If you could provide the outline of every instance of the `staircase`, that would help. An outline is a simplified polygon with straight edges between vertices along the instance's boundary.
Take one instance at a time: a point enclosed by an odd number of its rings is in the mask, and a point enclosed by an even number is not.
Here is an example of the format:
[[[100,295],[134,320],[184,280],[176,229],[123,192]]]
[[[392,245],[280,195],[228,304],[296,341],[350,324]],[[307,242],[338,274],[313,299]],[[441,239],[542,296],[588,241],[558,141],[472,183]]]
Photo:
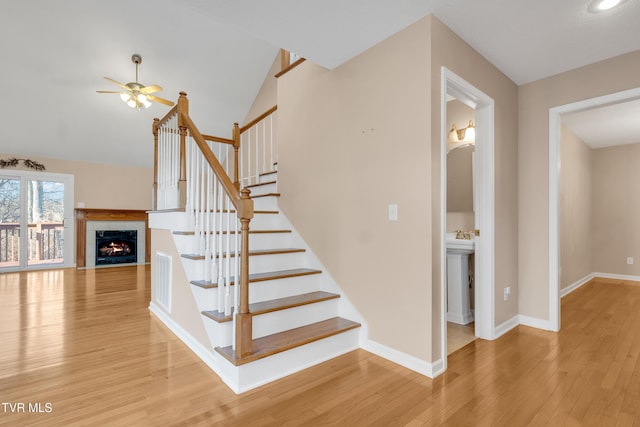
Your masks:
[[[273,163],[273,169],[256,175],[253,183],[244,187],[250,190],[254,206],[249,232],[248,307],[251,324],[250,352],[243,354],[233,346],[239,335],[240,314],[234,319],[238,305],[221,309],[223,299],[232,299],[239,286],[239,277],[229,276],[228,271],[240,271],[228,266],[243,255],[238,247],[240,239],[229,238],[240,233],[239,229],[212,230],[194,229],[189,219],[189,213],[181,209],[157,210],[149,214],[150,228],[170,229],[174,247],[166,250],[179,253],[180,262],[173,262],[173,268],[182,268],[187,283],[173,283],[171,292],[188,292],[192,297],[204,327],[209,342],[204,347],[194,343],[193,334],[182,325],[175,327],[174,318],[185,317],[174,313],[154,300],[157,290],[152,295],[151,310],[180,337],[235,391],[240,393],[358,348],[360,340],[360,323],[346,318],[359,319],[358,313],[342,295],[340,290],[278,207],[277,164]],[[222,268],[227,264],[227,280],[222,282],[211,277],[207,260],[197,239],[203,239],[202,234],[225,238],[228,246],[224,253],[209,253],[209,260]],[[236,211],[228,207],[215,210],[219,223],[238,221]]]

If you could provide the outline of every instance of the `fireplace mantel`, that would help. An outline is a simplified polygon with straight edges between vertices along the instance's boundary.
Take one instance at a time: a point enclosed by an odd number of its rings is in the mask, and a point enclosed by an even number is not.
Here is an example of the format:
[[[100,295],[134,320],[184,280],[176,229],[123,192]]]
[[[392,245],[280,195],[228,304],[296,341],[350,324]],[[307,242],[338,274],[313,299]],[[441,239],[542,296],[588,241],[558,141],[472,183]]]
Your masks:
[[[75,208],[76,228],[76,267],[86,267],[86,235],[87,221],[145,221],[145,261],[150,263],[150,231],[148,225],[148,216],[146,211],[142,210],[105,209]]]

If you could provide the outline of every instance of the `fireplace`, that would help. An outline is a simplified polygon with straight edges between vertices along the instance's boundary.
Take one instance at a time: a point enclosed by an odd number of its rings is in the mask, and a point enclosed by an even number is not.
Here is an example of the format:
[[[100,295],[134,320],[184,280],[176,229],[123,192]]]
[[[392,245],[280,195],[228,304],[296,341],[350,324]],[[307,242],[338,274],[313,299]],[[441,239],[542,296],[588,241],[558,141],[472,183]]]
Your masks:
[[[95,233],[96,252],[95,250],[95,265],[121,264],[126,263],[136,263],[138,259],[137,250],[137,230],[97,230]]]

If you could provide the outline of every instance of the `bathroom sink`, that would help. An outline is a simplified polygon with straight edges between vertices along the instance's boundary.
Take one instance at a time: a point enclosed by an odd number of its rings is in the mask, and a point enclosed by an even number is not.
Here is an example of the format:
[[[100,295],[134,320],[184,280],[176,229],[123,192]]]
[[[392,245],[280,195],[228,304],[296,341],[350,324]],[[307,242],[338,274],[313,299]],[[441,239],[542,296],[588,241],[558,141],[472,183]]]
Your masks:
[[[448,252],[466,253],[469,254],[474,252],[475,246],[475,241],[473,237],[469,240],[463,239],[456,239],[456,233],[447,233],[446,237],[447,251]]]

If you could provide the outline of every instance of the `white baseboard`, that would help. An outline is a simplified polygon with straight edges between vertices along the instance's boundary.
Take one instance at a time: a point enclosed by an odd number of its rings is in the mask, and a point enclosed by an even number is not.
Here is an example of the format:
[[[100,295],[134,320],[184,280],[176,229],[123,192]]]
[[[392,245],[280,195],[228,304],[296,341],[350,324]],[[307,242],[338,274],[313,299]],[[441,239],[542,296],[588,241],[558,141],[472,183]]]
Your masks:
[[[221,378],[224,383],[236,393],[240,392],[239,386],[237,381],[233,381],[232,377],[237,376],[232,373],[228,373],[224,371],[225,364],[220,360],[217,360],[218,357],[222,359],[222,356],[218,356],[217,353],[209,350],[198,341],[190,334],[162,310],[158,305],[151,301],[148,309],[175,335],[183,342],[215,373]]]
[[[591,273],[586,276],[570,285],[560,290],[560,297],[562,298],[585,284],[594,278],[597,273]]]
[[[443,373],[445,369],[444,365],[444,361],[440,359],[432,363],[423,360],[391,348],[371,340],[367,340],[364,344],[362,348],[383,358],[391,361],[416,372],[431,378],[434,378]]]
[[[511,330],[516,327],[520,324],[520,320],[518,315],[516,315],[494,328],[493,339],[496,339],[500,337]]]
[[[595,277],[611,279],[625,280],[632,281],[640,281],[640,276],[625,275],[617,274],[603,273],[597,272],[592,274]]]
[[[522,315],[518,315],[519,323],[522,325],[531,327],[544,330],[552,330],[550,326],[550,321],[545,319],[540,319],[528,316]]]

